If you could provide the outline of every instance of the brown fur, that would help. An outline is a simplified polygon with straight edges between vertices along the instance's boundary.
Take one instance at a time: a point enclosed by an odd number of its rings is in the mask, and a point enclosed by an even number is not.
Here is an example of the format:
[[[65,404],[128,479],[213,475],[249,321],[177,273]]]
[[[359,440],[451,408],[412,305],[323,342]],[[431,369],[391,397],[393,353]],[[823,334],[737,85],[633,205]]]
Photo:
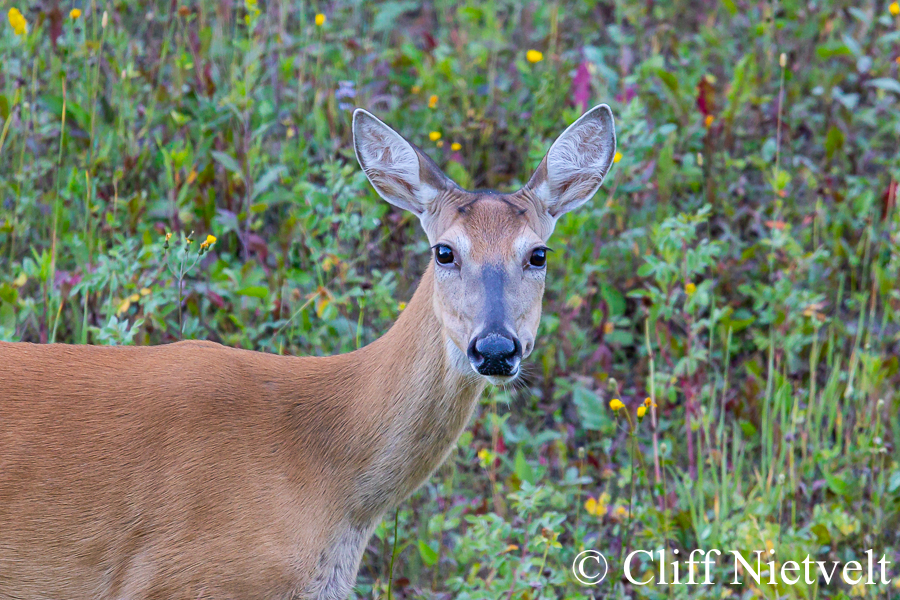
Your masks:
[[[285,598],[308,591],[316,597],[316,578],[327,579],[332,564],[321,564],[323,556],[347,527],[368,534],[381,515],[417,488],[442,461],[469,419],[484,382],[446,367],[444,340],[431,308],[431,267],[406,310],[388,334],[357,352],[326,358],[294,358],[226,348],[210,342],[184,342],[158,347],[102,347],[0,343],[0,598]],[[358,556],[351,561],[350,584],[354,580]]]

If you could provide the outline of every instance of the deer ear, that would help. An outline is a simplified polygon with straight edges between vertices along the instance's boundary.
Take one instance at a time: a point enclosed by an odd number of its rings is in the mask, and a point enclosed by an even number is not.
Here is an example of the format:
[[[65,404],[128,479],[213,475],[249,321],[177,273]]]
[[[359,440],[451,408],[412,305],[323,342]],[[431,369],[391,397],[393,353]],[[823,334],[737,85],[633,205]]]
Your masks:
[[[430,209],[441,191],[456,186],[429,157],[381,121],[363,109],[356,109],[353,114],[353,140],[356,157],[366,176],[381,197],[392,204],[420,216]]]
[[[598,189],[612,164],[616,149],[615,127],[612,113],[608,105],[602,104],[593,108],[568,127],[553,144],[540,165],[526,186],[542,204],[544,209],[554,220],[563,214],[579,207],[592,198]]]

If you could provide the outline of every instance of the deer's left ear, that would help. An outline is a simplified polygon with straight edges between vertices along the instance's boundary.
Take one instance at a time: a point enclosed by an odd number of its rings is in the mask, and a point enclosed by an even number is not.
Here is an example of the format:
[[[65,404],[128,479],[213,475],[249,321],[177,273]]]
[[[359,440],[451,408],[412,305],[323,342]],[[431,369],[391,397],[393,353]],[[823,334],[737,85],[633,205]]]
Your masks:
[[[612,112],[605,103],[593,108],[568,127],[553,144],[547,154],[526,186],[537,198],[553,221],[563,214],[579,207],[592,198],[598,189],[612,164],[616,149],[615,127]]]

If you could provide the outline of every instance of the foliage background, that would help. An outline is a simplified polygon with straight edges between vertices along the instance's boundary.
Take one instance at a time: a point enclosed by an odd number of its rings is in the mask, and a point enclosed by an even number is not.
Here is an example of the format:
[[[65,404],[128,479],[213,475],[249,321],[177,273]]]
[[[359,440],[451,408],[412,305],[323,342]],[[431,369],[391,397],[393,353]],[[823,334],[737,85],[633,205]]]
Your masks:
[[[886,2],[716,1],[431,2],[105,2],[1,2],[4,16],[15,4],[29,24],[24,36],[3,22],[0,46],[0,340],[152,345],[193,337],[282,354],[328,354],[350,350],[383,334],[410,296],[430,254],[413,218],[378,199],[355,163],[350,142],[350,110],[364,105],[420,146],[463,186],[515,189],[524,183],[557,134],[586,108],[607,101],[616,115],[621,157],[592,204],[564,218],[556,230],[539,343],[523,386],[491,391],[448,463],[400,510],[393,593],[398,598],[577,598],[594,592],[609,597],[773,598],[900,597],[897,585],[730,585],[731,563],[720,562],[713,586],[631,586],[620,577],[622,552],[643,548],[777,550],[775,560],[851,560],[870,548],[900,562],[898,395],[900,217],[896,206],[900,131],[900,7]],[[394,522],[385,523],[366,551],[355,594],[386,596]],[[578,585],[568,569],[575,554],[586,547],[605,552],[613,574],[596,590]],[[635,412],[647,396],[655,404],[640,423]],[[218,239],[201,257],[197,247],[210,233]],[[627,407],[614,413],[607,404],[614,398]]]

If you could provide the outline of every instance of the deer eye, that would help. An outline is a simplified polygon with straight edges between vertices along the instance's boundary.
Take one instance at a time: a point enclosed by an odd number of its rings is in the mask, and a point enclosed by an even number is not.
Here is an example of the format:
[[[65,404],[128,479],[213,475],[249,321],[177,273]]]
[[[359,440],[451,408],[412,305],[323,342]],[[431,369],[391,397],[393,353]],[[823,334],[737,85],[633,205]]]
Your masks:
[[[541,268],[545,267],[547,258],[547,248],[536,248],[532,253],[529,262],[529,266],[536,268]]]
[[[448,246],[444,244],[437,244],[434,249],[435,259],[438,264],[446,266],[452,265],[455,261],[453,250]]]

